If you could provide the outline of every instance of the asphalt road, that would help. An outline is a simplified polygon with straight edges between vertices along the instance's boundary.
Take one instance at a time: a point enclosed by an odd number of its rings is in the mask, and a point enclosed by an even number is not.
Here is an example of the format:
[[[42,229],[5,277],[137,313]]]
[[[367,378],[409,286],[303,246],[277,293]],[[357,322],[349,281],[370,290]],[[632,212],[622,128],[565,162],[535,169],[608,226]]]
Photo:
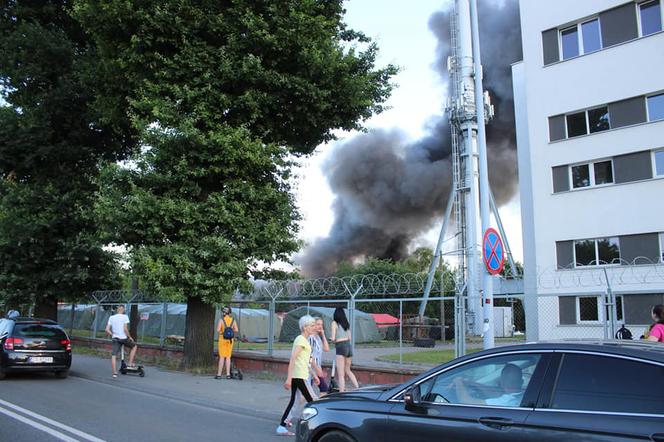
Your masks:
[[[275,434],[275,422],[263,416],[249,414],[244,410],[236,413],[202,405],[194,404],[190,401],[132,390],[129,383],[108,383],[72,376],[64,380],[55,379],[50,375],[28,374],[12,377],[0,382],[0,441],[134,441],[175,441],[236,440],[255,441],[284,440]],[[232,404],[234,397],[228,397],[228,402]]]

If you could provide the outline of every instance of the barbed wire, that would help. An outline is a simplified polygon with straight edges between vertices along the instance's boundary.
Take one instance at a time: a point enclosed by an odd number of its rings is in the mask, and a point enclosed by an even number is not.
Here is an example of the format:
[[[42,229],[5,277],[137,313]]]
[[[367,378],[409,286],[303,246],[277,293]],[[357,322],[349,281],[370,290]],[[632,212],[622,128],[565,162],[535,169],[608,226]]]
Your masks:
[[[631,261],[615,259],[611,262],[599,261],[593,261],[588,265],[574,264],[564,267],[551,267],[538,271],[537,280],[538,288],[545,289],[596,288],[617,287],[631,285],[664,284],[664,263],[645,257],[638,257]]]

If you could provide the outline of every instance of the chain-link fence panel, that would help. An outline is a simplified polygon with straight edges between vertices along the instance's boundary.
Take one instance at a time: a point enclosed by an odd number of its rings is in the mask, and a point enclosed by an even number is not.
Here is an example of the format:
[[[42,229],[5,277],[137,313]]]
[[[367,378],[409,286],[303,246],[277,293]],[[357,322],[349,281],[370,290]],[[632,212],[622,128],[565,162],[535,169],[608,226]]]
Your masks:
[[[539,333],[540,340],[561,339],[609,339],[624,338],[631,335],[633,339],[637,339],[645,333],[652,322],[651,313],[653,306],[664,302],[664,294],[606,294],[570,295],[541,295],[536,297]],[[623,327],[629,330],[629,334],[617,332]]]

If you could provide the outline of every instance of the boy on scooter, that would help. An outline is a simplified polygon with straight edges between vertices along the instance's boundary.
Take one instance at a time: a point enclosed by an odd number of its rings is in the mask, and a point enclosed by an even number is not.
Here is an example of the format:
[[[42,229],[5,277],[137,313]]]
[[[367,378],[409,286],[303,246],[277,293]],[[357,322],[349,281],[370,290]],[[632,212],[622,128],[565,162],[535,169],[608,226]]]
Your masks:
[[[116,313],[110,317],[105,330],[107,334],[111,336],[112,340],[112,354],[111,358],[113,378],[118,378],[117,365],[117,356],[120,352],[123,345],[131,349],[129,356],[128,366],[133,367],[134,363],[134,359],[137,351],[137,346],[134,340],[130,335],[128,327],[130,321],[128,317],[125,313],[125,309],[124,305],[119,305],[116,309]]]

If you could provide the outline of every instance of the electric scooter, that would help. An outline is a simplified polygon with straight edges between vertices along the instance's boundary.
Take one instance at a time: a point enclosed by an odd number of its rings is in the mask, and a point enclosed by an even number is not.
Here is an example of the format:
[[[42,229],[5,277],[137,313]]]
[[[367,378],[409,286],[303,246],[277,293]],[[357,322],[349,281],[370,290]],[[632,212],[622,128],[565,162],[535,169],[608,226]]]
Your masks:
[[[138,374],[139,377],[144,377],[145,375],[144,367],[141,365],[136,365],[131,367],[126,364],[125,360],[124,345],[121,345],[121,359],[120,370],[119,370],[122,375],[131,374]]]

